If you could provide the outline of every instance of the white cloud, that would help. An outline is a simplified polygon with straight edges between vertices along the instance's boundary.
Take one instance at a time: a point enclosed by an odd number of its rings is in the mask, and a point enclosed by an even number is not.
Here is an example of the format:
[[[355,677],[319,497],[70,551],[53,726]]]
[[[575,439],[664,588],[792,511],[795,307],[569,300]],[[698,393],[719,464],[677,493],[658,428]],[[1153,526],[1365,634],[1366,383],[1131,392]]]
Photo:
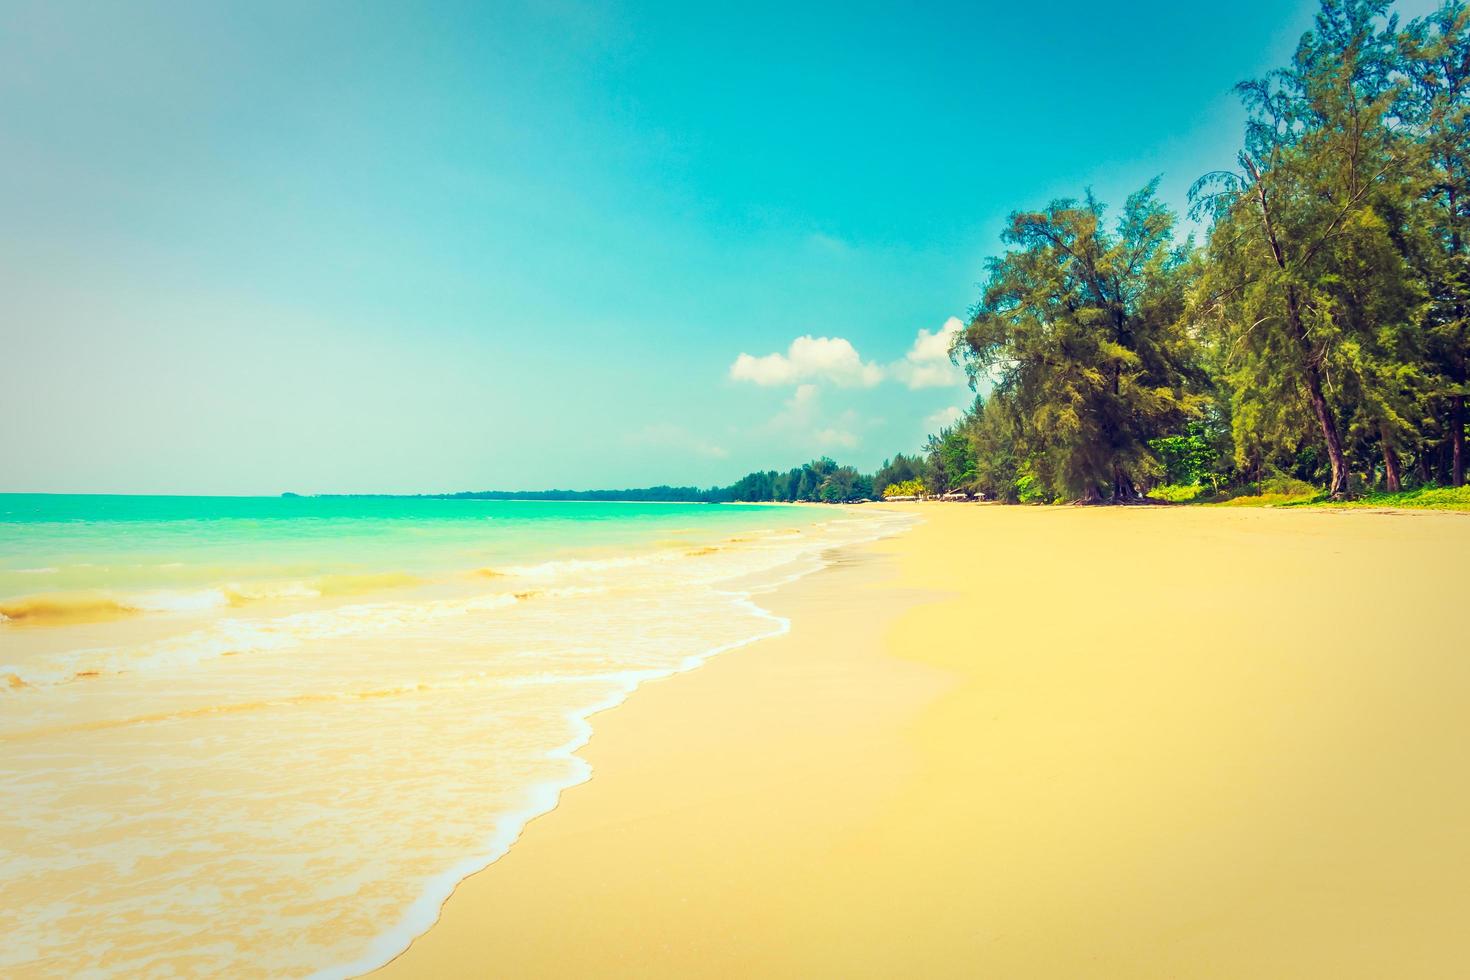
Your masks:
[[[859,437],[851,430],[861,427],[861,420],[857,413],[849,409],[832,418],[822,407],[820,389],[813,383],[805,383],[797,386],[790,397],[784,401],[782,409],[765,424],[768,430],[782,433],[804,447],[816,446],[825,449],[838,448],[851,449],[859,444]]]
[[[791,397],[784,402],[782,410],[771,419],[771,425],[778,428],[809,428],[813,423],[819,409],[819,389],[815,384],[808,383],[797,386]]]
[[[962,385],[966,381],[964,371],[951,362],[949,352],[956,338],[964,330],[964,323],[951,315],[939,329],[933,332],[921,328],[904,359],[893,364],[890,369],[891,374],[912,389]]]
[[[833,427],[828,427],[815,432],[815,440],[819,446],[826,448],[830,447],[853,448],[858,445],[858,437],[849,431]]]
[[[960,408],[952,406],[933,413],[925,418],[925,425],[933,430],[939,430],[955,423],[963,416],[963,412]]]
[[[883,370],[878,365],[864,362],[852,344],[842,337],[814,337],[807,335],[794,339],[785,354],[774,353],[758,357],[742,352],[731,366],[729,373],[731,378],[738,381],[748,381],[764,387],[792,384],[807,380],[825,380],[844,387],[872,387],[883,379]]]
[[[677,450],[708,458],[724,458],[728,456],[727,450],[673,423],[657,423],[645,427],[625,437],[625,441],[630,444],[656,447]]]
[[[963,386],[967,380],[964,371],[949,359],[950,348],[965,328],[957,317],[949,317],[937,330],[919,329],[905,357],[886,366],[864,361],[854,346],[845,338],[804,336],[794,339],[786,352],[756,356],[742,352],[729,369],[731,379],[767,387],[789,386],[793,389],[780,410],[763,426],[767,432],[779,433],[803,445],[831,449],[855,449],[862,443],[861,434],[879,424],[879,420],[865,419],[850,409],[837,414],[821,405],[826,384],[849,388],[874,386],[886,379],[897,380],[911,389]],[[952,424],[962,417],[963,409],[951,407],[932,413],[924,422],[931,432]]]

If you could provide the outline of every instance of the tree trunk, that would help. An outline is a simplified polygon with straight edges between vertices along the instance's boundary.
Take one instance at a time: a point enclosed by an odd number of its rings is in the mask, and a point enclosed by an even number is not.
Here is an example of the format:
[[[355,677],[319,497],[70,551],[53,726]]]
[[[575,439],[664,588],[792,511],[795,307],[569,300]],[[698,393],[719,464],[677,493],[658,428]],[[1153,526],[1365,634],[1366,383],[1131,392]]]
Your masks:
[[[1385,490],[1390,493],[1397,493],[1401,491],[1401,483],[1399,459],[1389,439],[1386,429],[1380,428],[1380,433],[1382,442],[1385,474]]]
[[[1342,499],[1348,492],[1346,459],[1337,425],[1323,393],[1319,363],[1301,317],[1300,302],[1295,286],[1287,286],[1287,304],[1288,320],[1302,357],[1302,365],[1307,384],[1309,398],[1327,447],[1331,467],[1330,496],[1334,499]]]
[[[1287,280],[1286,301],[1289,328],[1297,343],[1302,357],[1302,366],[1307,382],[1309,398],[1326,443],[1331,466],[1330,496],[1335,500],[1347,496],[1347,466],[1339,432],[1322,390],[1320,360],[1312,345],[1301,316],[1301,301],[1296,285]],[[1275,230],[1272,209],[1260,170],[1248,155],[1242,154],[1241,159],[1253,181],[1263,220],[1265,234],[1277,267],[1284,273],[1290,272],[1286,252]]]
[[[1451,398],[1450,432],[1451,436],[1451,482],[1454,487],[1465,486],[1464,431],[1465,427],[1464,412],[1464,403],[1465,399],[1463,395],[1456,395]]]
[[[1127,475],[1120,468],[1114,467],[1114,500],[1121,502],[1129,500],[1139,496],[1137,489]]]

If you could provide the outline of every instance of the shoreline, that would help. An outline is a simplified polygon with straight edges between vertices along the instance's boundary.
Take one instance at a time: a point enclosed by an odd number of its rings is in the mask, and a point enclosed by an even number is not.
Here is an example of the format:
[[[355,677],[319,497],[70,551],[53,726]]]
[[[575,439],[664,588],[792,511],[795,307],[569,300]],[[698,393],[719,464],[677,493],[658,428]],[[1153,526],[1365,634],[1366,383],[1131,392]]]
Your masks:
[[[1317,511],[1160,508],[1141,521],[1131,509],[884,507],[925,518],[904,535],[841,551],[835,564],[765,597],[761,605],[792,622],[791,632],[653,685],[601,717],[582,755],[597,773],[536,820],[499,862],[459,883],[434,926],[374,976],[805,974],[973,974],[1044,976],[1441,976],[1468,952],[1453,930],[1470,904],[1470,851],[1457,831],[1470,817],[1470,784],[1453,749],[1467,737],[1460,692],[1470,690],[1454,596],[1470,527],[1452,517],[1364,513],[1324,528]],[[1407,548],[1420,560],[1379,585],[1374,616],[1357,616],[1362,599],[1330,587],[1334,566],[1376,563]]]
[[[357,973],[385,962],[432,922],[455,883],[499,858],[531,817],[554,807],[563,789],[586,780],[587,718],[621,702],[642,683],[790,627],[747,595],[821,566],[823,551],[894,531],[908,518],[765,510],[743,516],[675,508],[658,516],[582,530],[554,516],[537,525],[507,542],[492,534],[496,582],[469,571],[447,572],[409,592],[299,596],[250,604],[248,613],[221,606],[135,618],[128,629],[89,623],[10,631],[0,675],[10,701],[0,739],[9,746],[4,775],[13,793],[12,834],[0,857],[32,870],[0,883],[15,915],[0,972],[74,968],[117,973],[239,971],[287,975]],[[401,536],[473,559],[439,566],[467,569],[479,562],[487,524],[406,526]],[[134,539],[118,534],[118,561],[89,576],[176,566],[136,564]],[[222,567],[192,559],[178,576],[205,581]],[[271,548],[290,536],[283,531],[251,549],[293,574]],[[87,880],[88,902],[68,902],[86,868],[107,869]],[[199,546],[236,547],[231,524]],[[348,545],[380,532],[372,512]],[[377,547],[365,557],[394,559],[408,550]],[[177,522],[165,524],[155,537],[167,544]],[[165,880],[185,881],[195,892],[159,886]]]
[[[493,961],[460,963],[462,935],[451,937],[447,963],[443,951],[429,951],[430,964],[418,963],[418,957],[426,955],[426,948],[444,938],[446,915],[458,915],[460,904],[474,902],[480,912],[481,895],[474,894],[482,883],[492,882],[494,873],[527,844],[528,835],[578,805],[577,794],[590,788],[594,777],[600,776],[607,752],[601,747],[622,733],[606,733],[606,727],[631,719],[627,708],[657,698],[676,711],[683,683],[729,665],[731,658],[710,653],[684,669],[651,679],[618,703],[599,712],[595,728],[589,725],[589,737],[575,751],[586,762],[589,777],[560,791],[558,802],[527,821],[517,842],[494,862],[461,879],[440,905],[436,920],[393,958],[366,973],[347,975],[388,976],[474,975],[501,968]],[[763,613],[784,624],[784,629],[739,643],[726,652],[748,655],[759,650],[768,659],[774,646],[778,657],[781,642],[791,637],[794,620],[813,593],[811,582],[835,577],[850,586],[861,588],[890,585],[892,571],[868,564],[870,553],[915,531],[922,520],[909,527],[885,533],[877,539],[830,548],[823,556],[822,566],[748,592],[746,601],[755,602]],[[907,676],[903,680],[931,695],[942,687],[943,680],[921,669],[922,681]],[[460,933],[467,925],[470,934],[479,931],[473,923],[457,919],[451,928]],[[877,617],[886,622],[896,618],[898,610],[883,607]],[[619,764],[633,761],[614,749],[613,757]],[[693,734],[691,725],[681,726],[681,737]],[[875,647],[869,654],[877,661],[883,656]],[[914,595],[911,602],[934,597]],[[807,502],[798,506],[831,506]],[[822,586],[815,587],[815,595],[826,591]]]
[[[830,564],[827,554],[862,547],[906,533],[914,524],[893,525],[874,521],[858,541],[841,543],[768,570],[782,574],[770,581],[764,580],[764,573],[733,579],[731,588],[716,588],[733,603],[772,625],[772,629],[690,654],[671,669],[631,673],[622,688],[599,703],[569,711],[564,718],[576,734],[567,742],[548,753],[547,758],[572,762],[575,771],[565,780],[539,783],[530,788],[526,807],[502,815],[482,854],[465,858],[426,883],[423,892],[396,924],[375,938],[368,951],[355,960],[314,970],[310,975],[321,980],[364,976],[380,971],[403,956],[408,949],[439,922],[444,908],[466,880],[489,871],[509,853],[533,823],[558,809],[565,793],[589,782],[595,771],[583,752],[595,734],[593,720],[626,704],[641,688],[704,668],[717,657],[789,634],[792,620],[756,602],[826,570]]]
[[[593,767],[579,755],[594,736],[593,718],[622,706],[645,684],[658,682],[699,668],[712,658],[789,632],[790,620],[769,614],[753,603],[747,603],[778,624],[775,630],[692,655],[682,665],[655,675],[629,680],[626,686],[599,703],[568,712],[564,718],[577,732],[568,742],[547,753],[547,758],[578,763],[574,774],[568,780],[535,784],[529,792],[530,801],[523,809],[502,815],[500,822],[509,826],[491,836],[485,854],[469,857],[429,881],[420,897],[396,925],[378,937],[367,954],[349,963],[327,967],[310,974],[315,978],[350,978],[374,973],[403,955],[416,939],[437,924],[445,907],[462,882],[493,867],[515,845],[533,822],[558,808],[563,794],[591,780]]]

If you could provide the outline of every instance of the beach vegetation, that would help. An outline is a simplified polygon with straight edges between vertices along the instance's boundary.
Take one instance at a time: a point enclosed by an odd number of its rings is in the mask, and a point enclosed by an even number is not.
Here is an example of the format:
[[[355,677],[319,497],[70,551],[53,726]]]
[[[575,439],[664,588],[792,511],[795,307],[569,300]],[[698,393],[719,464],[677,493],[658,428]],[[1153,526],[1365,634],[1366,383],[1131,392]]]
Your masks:
[[[892,459],[885,460],[872,479],[876,494],[887,496],[886,488],[892,484],[919,479],[925,471],[926,461],[919,455],[906,455],[898,452]]]
[[[1244,484],[1231,493],[1212,502],[1225,506],[1245,507],[1293,505],[1311,503],[1326,499],[1327,495],[1322,487],[1288,476],[1276,476],[1256,482]]]
[[[930,492],[924,481],[920,477],[890,484],[884,488],[882,496],[886,499],[896,497],[921,497],[926,495]]]
[[[1198,482],[1187,484],[1164,484],[1150,488],[1147,495],[1152,499],[1172,503],[1184,503],[1193,501],[1199,498],[1204,489]]]
[[[1470,485],[1456,488],[1446,487],[1426,487],[1395,493],[1372,491],[1350,500],[1338,501],[1309,501],[1323,506],[1350,508],[1413,509],[1470,512]]]
[[[981,396],[959,420],[932,436],[918,455],[893,457],[918,470],[932,491],[962,490],[1009,502],[1229,502],[1234,505],[1398,500],[1455,503],[1464,484],[1470,396],[1470,7],[1452,0],[1430,15],[1402,23],[1389,0],[1325,0],[1286,65],[1236,87],[1247,117],[1232,166],[1202,175],[1190,192],[1190,216],[1201,229],[1200,241],[1184,234],[1150,182],[1114,212],[1090,192],[1011,214],[1001,237],[1007,250],[987,262],[979,299],[951,351]],[[907,471],[876,481],[883,486],[914,475]]]

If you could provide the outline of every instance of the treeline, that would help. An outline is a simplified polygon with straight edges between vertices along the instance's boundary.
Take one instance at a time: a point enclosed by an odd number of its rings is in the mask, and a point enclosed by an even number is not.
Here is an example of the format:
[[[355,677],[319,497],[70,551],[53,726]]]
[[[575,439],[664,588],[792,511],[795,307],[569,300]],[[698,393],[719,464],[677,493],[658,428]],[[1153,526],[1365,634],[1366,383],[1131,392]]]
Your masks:
[[[661,485],[655,487],[635,489],[573,491],[569,490],[507,491],[469,491],[444,494],[424,495],[437,499],[475,499],[498,500],[634,502],[705,502],[712,491],[705,490],[695,487],[676,487]]]
[[[712,503],[729,502],[813,502],[844,503],[874,497],[873,478],[825,457],[786,471],[753,472],[729,486],[704,489],[690,486],[678,487],[664,485],[648,488],[609,490],[468,491],[455,493],[424,495],[437,499],[527,500],[538,501],[669,502]]]
[[[831,459],[824,457],[785,472],[771,471],[750,473],[731,486],[710,491],[711,501],[750,502],[815,502],[838,503],[872,498],[874,494],[874,479],[849,466],[841,466]]]
[[[923,478],[930,493],[958,488],[1005,500],[1129,500],[1172,483],[1216,492],[1282,478],[1311,482],[1336,497],[1434,484],[1463,485],[1470,372],[1470,38],[1465,2],[1449,2],[1435,14],[1403,24],[1391,13],[1391,0],[1326,0],[1288,66],[1237,88],[1249,117],[1234,169],[1203,175],[1190,192],[1191,216],[1207,225],[1203,243],[1178,239],[1175,216],[1155,198],[1155,181],[1129,198],[1113,221],[1092,195],[1010,215],[1004,254],[989,261],[981,296],[953,352],[986,397],[915,457],[896,457],[876,477],[877,490],[902,475]]]

